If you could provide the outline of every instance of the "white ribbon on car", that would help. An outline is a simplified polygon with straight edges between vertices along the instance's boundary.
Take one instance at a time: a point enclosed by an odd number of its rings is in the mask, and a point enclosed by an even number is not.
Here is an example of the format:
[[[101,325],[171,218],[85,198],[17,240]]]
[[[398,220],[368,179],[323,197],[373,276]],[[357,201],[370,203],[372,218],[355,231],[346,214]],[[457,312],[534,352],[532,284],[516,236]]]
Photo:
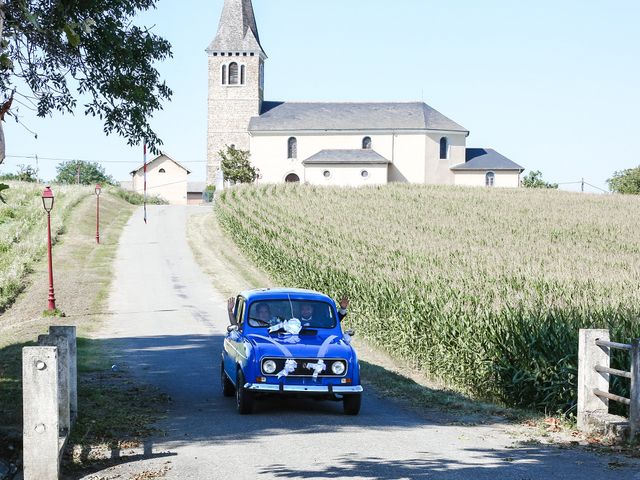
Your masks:
[[[277,332],[282,329],[287,333],[293,335],[298,335],[302,329],[302,325],[300,320],[296,318],[293,318],[289,320],[282,321],[274,325],[269,328],[269,333]]]
[[[280,378],[288,376],[289,374],[294,372],[297,367],[297,362],[291,358],[286,360],[283,370],[282,370],[277,374],[277,378],[280,379]]]
[[[310,370],[313,370],[313,374],[312,376],[314,380],[317,380],[318,375],[324,371],[326,370],[327,366],[322,359],[319,359],[317,363],[306,363],[304,367]]]

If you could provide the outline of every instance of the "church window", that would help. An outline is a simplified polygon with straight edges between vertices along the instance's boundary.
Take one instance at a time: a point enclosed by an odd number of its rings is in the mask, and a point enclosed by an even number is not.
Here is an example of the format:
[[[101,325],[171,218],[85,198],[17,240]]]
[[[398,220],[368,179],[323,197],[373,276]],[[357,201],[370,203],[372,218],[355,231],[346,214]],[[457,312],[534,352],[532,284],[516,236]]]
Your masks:
[[[362,143],[362,148],[365,149],[372,149],[372,141],[371,137],[364,137]]]
[[[227,67],[228,66],[224,65],[222,67],[222,84],[225,85],[227,84]]]
[[[239,81],[239,67],[237,63],[236,62],[232,62],[229,66],[229,84],[232,85],[237,85]]]
[[[245,65],[241,65],[240,70],[240,82],[243,86],[245,83]]]
[[[495,184],[495,173],[493,172],[487,172],[485,178],[485,185],[488,187],[493,187]]]
[[[323,175],[325,179],[329,179],[331,176],[331,172],[329,170],[325,170],[323,173]]]
[[[299,183],[300,181],[300,179],[298,175],[294,173],[289,173],[285,178],[285,182],[288,183]]]
[[[440,140],[440,159],[448,159],[449,149],[449,141],[447,137],[442,137]]]
[[[297,139],[294,137],[292,137],[288,139],[288,158],[291,159],[296,159],[297,157]]]
[[[369,172],[366,170],[362,170],[361,173],[362,178],[364,179],[368,179],[369,177]]]

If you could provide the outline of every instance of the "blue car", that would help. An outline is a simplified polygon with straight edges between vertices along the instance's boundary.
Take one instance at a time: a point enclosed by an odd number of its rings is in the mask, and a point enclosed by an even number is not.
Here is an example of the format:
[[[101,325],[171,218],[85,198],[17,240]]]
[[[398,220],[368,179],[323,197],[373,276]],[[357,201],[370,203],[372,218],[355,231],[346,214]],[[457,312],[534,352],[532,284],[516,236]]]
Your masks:
[[[343,332],[341,326],[341,315],[332,299],[324,294],[307,290],[293,289],[262,289],[242,292],[236,299],[224,343],[221,366],[222,391],[225,396],[235,396],[239,414],[247,414],[252,412],[255,401],[264,395],[295,395],[342,401],[344,413],[355,416],[360,412],[362,390],[357,354],[350,343],[353,332]]]

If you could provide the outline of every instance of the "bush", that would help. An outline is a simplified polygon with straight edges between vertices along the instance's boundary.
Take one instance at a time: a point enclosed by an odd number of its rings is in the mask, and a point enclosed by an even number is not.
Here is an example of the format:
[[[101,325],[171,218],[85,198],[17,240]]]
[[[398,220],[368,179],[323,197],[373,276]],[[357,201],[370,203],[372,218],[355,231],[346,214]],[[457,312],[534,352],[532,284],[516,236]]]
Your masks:
[[[129,203],[133,205],[143,205],[144,201],[144,196],[141,194],[133,191],[127,190],[120,188],[113,188],[110,192],[119,197],[123,199]],[[167,205],[168,201],[159,196],[151,196],[147,195],[147,205]]]

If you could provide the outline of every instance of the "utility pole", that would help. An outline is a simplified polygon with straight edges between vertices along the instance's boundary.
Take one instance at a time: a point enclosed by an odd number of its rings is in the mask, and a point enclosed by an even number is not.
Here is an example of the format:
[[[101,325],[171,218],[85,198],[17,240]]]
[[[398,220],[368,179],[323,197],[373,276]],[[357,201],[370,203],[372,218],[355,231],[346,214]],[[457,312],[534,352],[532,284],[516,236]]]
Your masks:
[[[581,192],[584,193],[585,187],[585,181],[583,177],[581,180]]]

